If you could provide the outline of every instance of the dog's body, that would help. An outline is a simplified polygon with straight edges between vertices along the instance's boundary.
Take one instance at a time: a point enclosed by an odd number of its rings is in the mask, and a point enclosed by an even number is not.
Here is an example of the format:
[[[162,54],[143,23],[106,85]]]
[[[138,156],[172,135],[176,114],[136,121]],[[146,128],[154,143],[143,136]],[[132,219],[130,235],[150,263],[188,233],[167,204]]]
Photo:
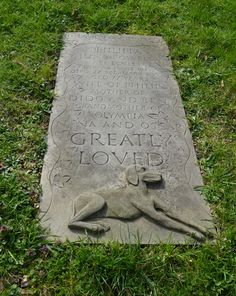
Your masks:
[[[162,179],[161,175],[145,172],[143,171],[146,169],[135,166],[131,166],[126,171],[126,175],[128,183],[126,187],[114,189],[104,190],[99,189],[93,192],[86,192],[78,196],[74,203],[74,211],[73,216],[68,226],[73,229],[85,229],[94,232],[104,232],[109,230],[110,226],[95,222],[90,222],[86,220],[91,217],[93,217],[95,213],[100,218],[114,218],[126,220],[135,219],[144,215],[149,217],[157,223],[167,228],[173,229],[177,231],[192,235],[197,239],[201,240],[210,233],[203,227],[185,217],[176,211],[174,212],[170,209],[167,203],[158,196],[158,190],[154,194],[150,192],[145,183],[160,183]]]

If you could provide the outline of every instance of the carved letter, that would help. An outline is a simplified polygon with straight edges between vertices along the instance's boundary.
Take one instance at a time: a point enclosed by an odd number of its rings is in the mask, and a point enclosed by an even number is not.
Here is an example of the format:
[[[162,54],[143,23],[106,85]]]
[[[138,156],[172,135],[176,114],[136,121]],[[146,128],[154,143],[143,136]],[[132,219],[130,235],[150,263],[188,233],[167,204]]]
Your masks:
[[[150,134],[150,142],[152,147],[159,147],[162,145],[154,144],[153,143],[153,136],[154,135]]]
[[[85,141],[85,139],[83,136],[81,140],[80,138],[80,135],[86,135],[83,133],[76,133],[72,135],[71,138],[71,142],[75,144],[76,145],[84,145]]]
[[[109,158],[108,154],[102,151],[97,151],[97,152],[93,154],[92,159],[94,162],[95,163],[99,165],[104,165],[108,163],[109,162]]]
[[[145,122],[142,122],[141,125],[142,128],[145,129],[149,128],[149,124]]]
[[[112,143],[112,141],[116,141],[116,137],[114,138],[112,138],[112,135],[115,136],[117,135],[114,133],[108,133],[108,145],[111,146],[115,146],[118,144],[116,143]]]
[[[115,152],[110,152],[113,154],[120,164],[123,164],[124,160],[125,162],[126,157],[128,154],[128,152],[126,152],[122,160],[119,159]]]
[[[125,135],[122,140],[120,144],[120,146],[122,146],[124,142],[130,142],[128,143],[132,146],[135,146],[133,144],[127,135]]]
[[[83,155],[84,151],[80,151],[80,159],[79,163],[82,164],[86,164],[87,165],[91,163],[89,162],[85,162],[87,161],[83,162]]]
[[[162,164],[163,163],[163,159],[162,157],[159,153],[155,153],[153,152],[151,153],[147,153],[148,165],[153,166],[158,166]]]
[[[137,153],[142,153],[140,152],[133,152],[134,160],[134,164],[137,164],[144,165],[143,161],[143,157],[137,157]]]
[[[128,128],[132,128],[134,126],[132,122],[125,122],[125,127]]]
[[[145,134],[133,134],[134,136],[138,136],[138,146],[142,146],[141,140],[141,136],[145,136]]]
[[[105,144],[98,140],[101,138],[101,134],[97,133],[91,133],[91,145],[93,145],[95,140],[96,141],[100,144],[103,145]]]

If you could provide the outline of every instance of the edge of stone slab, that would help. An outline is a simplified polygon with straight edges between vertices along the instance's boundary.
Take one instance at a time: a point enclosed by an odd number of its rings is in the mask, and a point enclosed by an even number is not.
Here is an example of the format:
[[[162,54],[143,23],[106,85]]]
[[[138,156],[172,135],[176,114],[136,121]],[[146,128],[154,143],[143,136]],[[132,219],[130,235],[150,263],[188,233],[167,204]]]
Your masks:
[[[65,32],[63,35],[63,41],[65,46],[66,41],[70,41],[74,36],[77,37],[84,37],[93,38],[98,41],[102,41],[102,39],[105,41],[111,41],[111,38],[117,39],[117,41],[140,41],[140,39],[145,39],[145,41],[148,41],[154,45],[161,45],[162,49],[163,49],[165,54],[169,56],[169,49],[166,42],[163,38],[162,36],[158,36],[152,35],[153,36],[148,35],[134,34],[121,34],[103,33],[99,33],[81,32],[77,31],[79,32]]]
[[[45,238],[53,243],[61,242],[62,243],[68,242],[76,244],[97,245],[117,244],[124,245],[139,245],[145,247],[145,246],[164,245],[174,245],[178,246],[187,245],[191,246],[198,245],[198,246],[203,244],[206,243],[213,245],[215,245],[217,241],[217,237],[213,239],[207,239],[202,241],[198,241],[190,237],[185,239],[184,241],[178,241],[164,240],[164,241],[160,239],[159,241],[153,242],[148,242],[142,243],[139,239],[131,241],[127,241],[123,242],[118,240],[114,240],[100,241],[98,237],[98,239],[93,239],[87,235],[86,237],[82,237],[71,241],[71,240],[51,235],[45,235],[44,239]]]

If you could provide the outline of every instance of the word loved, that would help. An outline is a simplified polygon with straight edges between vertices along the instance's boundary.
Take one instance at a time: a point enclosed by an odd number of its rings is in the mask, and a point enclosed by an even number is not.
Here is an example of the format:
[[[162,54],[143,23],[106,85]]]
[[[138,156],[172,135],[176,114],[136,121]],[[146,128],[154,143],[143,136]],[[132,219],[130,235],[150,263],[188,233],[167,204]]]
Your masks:
[[[158,166],[162,165],[164,161],[162,156],[158,153],[154,152],[125,152],[119,155],[115,152],[107,153],[109,152],[101,151],[96,151],[96,152],[92,154],[88,153],[85,151],[79,151],[79,164],[82,165],[88,165],[93,164],[100,165],[104,165],[108,164],[111,160],[116,162],[121,165],[126,161],[129,163],[138,164],[148,166]]]

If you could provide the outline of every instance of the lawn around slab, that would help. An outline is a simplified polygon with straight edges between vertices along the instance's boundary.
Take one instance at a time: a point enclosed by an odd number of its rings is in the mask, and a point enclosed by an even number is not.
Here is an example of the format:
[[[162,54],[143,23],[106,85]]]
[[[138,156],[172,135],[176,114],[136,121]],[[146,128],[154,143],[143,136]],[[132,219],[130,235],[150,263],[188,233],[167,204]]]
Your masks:
[[[143,0],[89,0],[85,1],[75,0],[56,1],[52,0],[13,1],[0,0],[0,180],[1,214],[0,227],[1,236],[0,245],[0,292],[4,295],[195,295],[236,295],[236,100],[235,96],[236,84],[236,67],[235,63],[236,43],[236,2],[232,0],[167,1]],[[199,164],[204,180],[204,195],[210,204],[219,233],[215,244],[205,243],[200,246],[184,246],[162,245],[142,247],[138,245],[131,246],[112,243],[105,245],[91,245],[71,243],[52,243],[44,239],[45,233],[40,227],[37,217],[40,193],[40,177],[46,146],[46,139],[58,61],[62,42],[63,33],[68,31],[139,34],[162,36],[168,44],[176,78],[178,82],[197,153]]]

